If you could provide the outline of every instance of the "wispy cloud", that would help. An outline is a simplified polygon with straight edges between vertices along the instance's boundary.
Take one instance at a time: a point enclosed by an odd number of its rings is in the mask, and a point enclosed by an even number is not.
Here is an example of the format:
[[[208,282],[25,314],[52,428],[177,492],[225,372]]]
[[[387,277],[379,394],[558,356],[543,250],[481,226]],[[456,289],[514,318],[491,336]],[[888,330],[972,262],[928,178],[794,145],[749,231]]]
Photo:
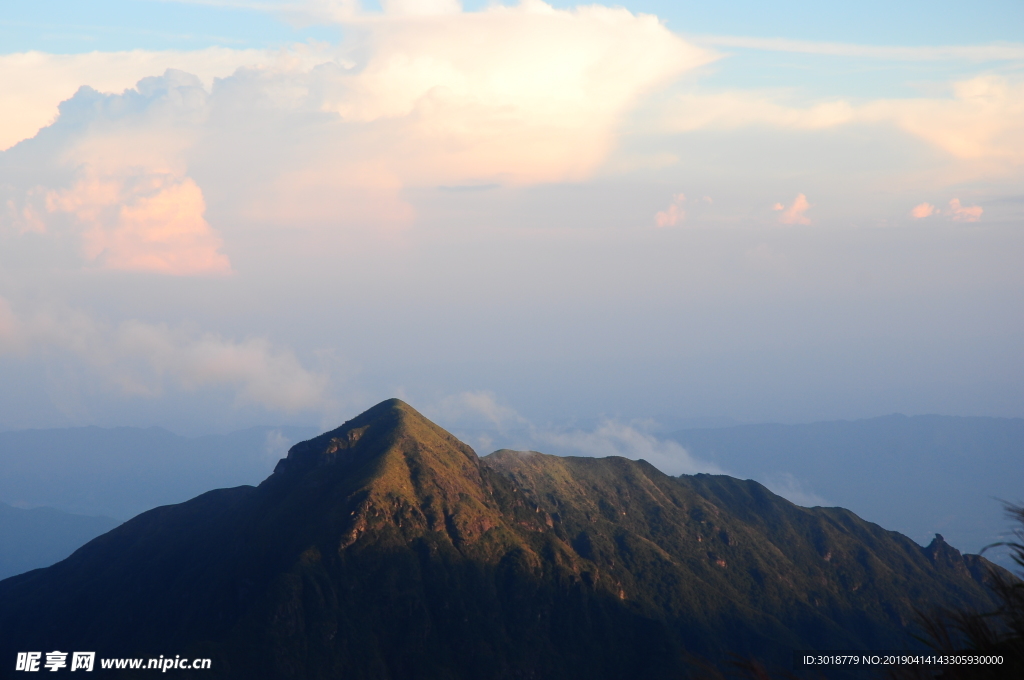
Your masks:
[[[274,347],[266,338],[255,337],[237,341],[183,327],[176,328],[133,320],[114,325],[101,322],[82,312],[49,313],[39,312],[19,319],[7,302],[0,297],[0,351],[24,355],[63,351],[77,356],[103,380],[126,393],[146,397],[160,396],[167,382],[178,388],[189,391],[211,388],[227,388],[234,391],[239,402],[257,404],[272,410],[288,412],[307,410],[321,411],[330,406],[327,376],[306,369],[291,351]]]
[[[662,440],[626,424],[613,420],[607,420],[591,431],[575,430],[566,432],[543,430],[533,432],[532,437],[537,442],[539,451],[545,445],[556,448],[559,452],[596,457],[620,456],[636,460],[644,459],[668,475],[706,473],[721,474],[722,470],[714,464],[694,458],[685,448],[673,441]]]
[[[690,36],[696,43],[717,47],[732,47],[757,50],[898,61],[943,61],[952,60],[977,62],[998,61],[1024,61],[1024,43],[1001,42],[981,45],[914,46],[883,46],[828,42],[803,41],[780,38],[765,38],[734,36]]]
[[[445,397],[424,410],[427,415],[438,420],[455,431],[466,430],[461,436],[484,452],[496,445],[517,449],[527,449],[558,455],[579,455],[593,457],[621,456],[635,460],[643,459],[667,474],[723,473],[717,465],[695,458],[677,442],[661,439],[644,431],[644,422],[625,423],[614,419],[606,419],[591,429],[537,426],[491,391],[467,391]]]
[[[949,96],[873,100],[860,103],[837,99],[800,106],[789,103],[790,92],[757,90],[737,90],[722,92],[693,91],[678,95],[665,106],[660,114],[660,124],[667,132],[686,132],[767,126],[792,130],[820,130],[855,124],[892,125],[932,145],[955,159],[981,161],[980,172],[984,175],[1015,173],[1024,162],[1024,78],[987,74],[949,83]]]

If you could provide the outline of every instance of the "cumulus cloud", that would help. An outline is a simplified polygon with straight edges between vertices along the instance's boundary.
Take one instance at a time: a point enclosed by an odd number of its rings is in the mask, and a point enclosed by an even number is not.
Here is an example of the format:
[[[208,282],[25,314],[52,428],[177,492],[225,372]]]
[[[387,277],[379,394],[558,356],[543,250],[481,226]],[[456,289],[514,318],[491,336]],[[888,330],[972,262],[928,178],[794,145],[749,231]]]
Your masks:
[[[983,212],[982,206],[962,206],[959,198],[953,198],[949,203],[951,213],[954,220],[958,221],[975,222],[979,220]]]
[[[168,381],[178,388],[191,391],[207,388],[226,388],[234,390],[239,403],[249,403],[280,411],[320,410],[329,404],[327,377],[306,369],[290,350],[275,348],[266,338],[249,338],[238,342],[214,334],[132,320],[113,325],[100,322],[81,312],[58,314],[40,312],[22,319],[15,315],[6,301],[0,298],[0,351],[27,354],[43,354],[54,351],[68,352],[80,358],[108,382],[128,394],[153,397],[160,395]]]
[[[676,225],[676,224],[685,220],[687,214],[681,205],[687,201],[686,197],[682,192],[674,196],[672,202],[666,210],[656,213],[655,218],[655,223],[657,227],[662,228]]]
[[[231,239],[219,222],[205,223],[203,208],[241,223],[296,227],[358,227],[386,233],[410,225],[415,215],[401,193],[406,187],[492,183],[507,185],[578,180],[591,176],[609,153],[623,119],[649,91],[716,57],[671,33],[656,17],[598,6],[559,10],[536,0],[465,13],[451,0],[394,0],[383,15],[364,15],[332,2],[311,8],[345,24],[345,39],[339,46],[311,46],[280,53],[210,53],[217,64],[194,69],[202,78],[174,69],[158,77],[156,63],[190,67],[198,63],[171,53],[67,59],[20,55],[8,65],[29,64],[33,79],[12,81],[13,88],[31,100],[35,81],[93,83],[62,104],[57,119],[33,138],[0,155],[0,214],[10,230],[54,232],[51,217],[60,212],[78,223],[83,254],[107,267],[186,274],[228,271]],[[138,194],[139,177],[160,178],[160,188]],[[149,72],[133,89],[112,93],[96,89],[122,90],[125,78]],[[115,73],[106,81],[89,76],[108,67]],[[0,113],[0,129],[7,129],[7,109]]]
[[[461,3],[457,0],[381,0],[381,7],[388,16],[433,16],[459,13],[462,9]]]
[[[205,219],[206,205],[205,195],[193,178],[186,174],[185,154],[195,137],[194,125],[204,114],[207,95],[197,77],[171,70],[163,77],[142,79],[136,89],[121,95],[104,95],[85,87],[61,106],[61,118],[41,136],[0,155],[0,199],[4,199],[0,226],[19,233],[45,233],[53,241],[74,238],[84,259],[104,269],[157,272],[172,275],[221,274],[231,271],[220,237]]]
[[[805,195],[801,193],[797,195],[792,204],[787,209],[782,203],[777,203],[773,206],[773,210],[780,211],[779,222],[783,224],[792,225],[807,225],[811,224],[811,220],[804,214],[811,206],[807,200]]]
[[[215,47],[191,51],[152,51],[94,52],[79,54],[49,54],[35,51],[0,55],[0,90],[3,94],[5,104],[0,114],[0,149],[5,149],[36,134],[38,130],[50,124],[57,115],[59,103],[71,97],[81,86],[89,86],[99,91],[119,93],[134,86],[142,78],[160,74],[171,68],[197,74],[208,87],[214,78],[228,76],[241,66],[262,64],[268,66],[298,60],[318,63],[323,60],[322,45],[299,45],[289,50],[279,51],[247,49],[243,50]]]
[[[636,460],[643,459],[669,475],[705,473],[721,474],[722,470],[713,464],[695,458],[678,443],[668,440],[662,440],[623,423],[609,420],[601,424],[592,431],[577,430],[565,432],[539,430],[532,433],[540,451],[545,446],[556,447],[559,451],[595,457],[620,456]]]
[[[927,202],[923,202],[912,209],[911,214],[915,219],[920,219],[925,218],[937,213],[937,210],[935,206]]]
[[[654,17],[598,6],[559,11],[540,1],[528,0],[513,8],[495,4],[484,11],[435,16],[390,16],[353,23],[363,33],[358,45],[368,56],[356,71],[336,73],[326,87],[323,107],[338,113],[344,121],[366,123],[377,121],[402,145],[402,168],[395,169],[408,181],[452,183],[497,178],[512,182],[554,181],[586,177],[608,153],[618,122],[643,93],[714,57],[674,36]]]
[[[46,211],[49,215],[69,215],[80,229],[83,255],[106,269],[156,272],[176,275],[219,274],[230,272],[229,260],[219,252],[222,242],[204,218],[205,204],[202,192],[192,179],[157,175],[146,175],[126,178],[100,177],[93,173],[86,173],[68,190],[47,192]]]

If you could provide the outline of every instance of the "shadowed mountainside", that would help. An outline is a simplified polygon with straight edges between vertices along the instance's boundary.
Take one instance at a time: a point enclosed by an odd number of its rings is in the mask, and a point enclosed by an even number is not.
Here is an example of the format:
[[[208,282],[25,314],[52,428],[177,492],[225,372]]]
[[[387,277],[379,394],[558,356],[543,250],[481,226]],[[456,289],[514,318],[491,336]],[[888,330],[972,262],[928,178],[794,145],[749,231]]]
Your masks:
[[[0,658],[13,660],[14,651],[53,649],[94,650],[102,656],[188,656],[214,659],[204,678],[583,678],[684,677],[688,653],[720,659],[728,652],[754,654],[784,664],[793,648],[904,648],[914,606],[991,606],[983,559],[961,555],[938,539],[927,549],[839,509],[801,509],[756,484],[723,477],[668,477],[641,460],[568,458],[501,450],[481,460],[471,449],[398,400],[388,400],[330,432],[295,446],[261,486],[216,490],[179,505],[156,508],[97,538],[57,565],[0,582]]]

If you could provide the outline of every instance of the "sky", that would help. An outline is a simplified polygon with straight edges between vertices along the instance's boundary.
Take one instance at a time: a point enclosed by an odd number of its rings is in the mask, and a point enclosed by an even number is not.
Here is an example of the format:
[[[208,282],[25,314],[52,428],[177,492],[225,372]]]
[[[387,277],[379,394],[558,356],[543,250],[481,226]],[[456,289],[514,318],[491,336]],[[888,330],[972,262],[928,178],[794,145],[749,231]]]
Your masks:
[[[252,425],[307,424],[331,428],[380,400],[397,395],[445,425],[477,432],[540,427],[555,445],[573,423],[580,449],[664,447],[642,423],[806,422],[904,413],[1024,417],[1024,46],[1021,2],[704,3],[643,1],[622,5],[434,0],[248,2],[125,0],[8,2],[0,9],[0,430],[78,425],[160,425],[185,434],[223,432]]]

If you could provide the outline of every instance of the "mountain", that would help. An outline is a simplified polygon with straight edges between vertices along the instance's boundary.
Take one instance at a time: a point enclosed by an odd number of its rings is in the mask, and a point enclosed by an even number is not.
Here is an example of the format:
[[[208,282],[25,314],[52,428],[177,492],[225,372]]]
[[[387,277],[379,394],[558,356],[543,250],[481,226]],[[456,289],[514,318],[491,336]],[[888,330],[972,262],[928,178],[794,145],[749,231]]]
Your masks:
[[[989,567],[982,558],[961,555],[938,536],[927,549],[840,509],[798,508],[754,482],[707,475],[673,478],[642,461],[558,457],[501,450],[481,460],[471,449],[397,399],[379,404],[337,429],[296,445],[260,486],[214,490],[182,504],[153,509],[92,541],[59,564],[0,581],[0,659],[24,650],[95,650],[98,657],[210,657],[213,667],[194,678],[587,678],[682,677],[693,653],[721,661],[730,652],[755,655],[786,665],[792,649],[905,649],[915,607],[995,605],[985,585]]]
[[[0,580],[33,569],[51,565],[65,558],[85,543],[117,526],[119,522],[111,518],[75,515],[50,508],[23,509],[0,503]]]
[[[1006,538],[1008,527],[999,499],[1015,502],[1022,501],[1020,481],[1024,476],[1024,419],[927,415],[907,417],[899,414],[876,418],[795,425],[767,424],[681,430],[666,436],[683,445],[697,459],[712,461],[725,471],[741,471],[783,493],[796,482],[797,489],[816,494],[824,499],[808,504],[834,504],[849,508],[861,516],[895,529],[922,543],[938,532],[952,543],[973,551]],[[1008,566],[1013,563],[1006,557],[1000,562]]]

